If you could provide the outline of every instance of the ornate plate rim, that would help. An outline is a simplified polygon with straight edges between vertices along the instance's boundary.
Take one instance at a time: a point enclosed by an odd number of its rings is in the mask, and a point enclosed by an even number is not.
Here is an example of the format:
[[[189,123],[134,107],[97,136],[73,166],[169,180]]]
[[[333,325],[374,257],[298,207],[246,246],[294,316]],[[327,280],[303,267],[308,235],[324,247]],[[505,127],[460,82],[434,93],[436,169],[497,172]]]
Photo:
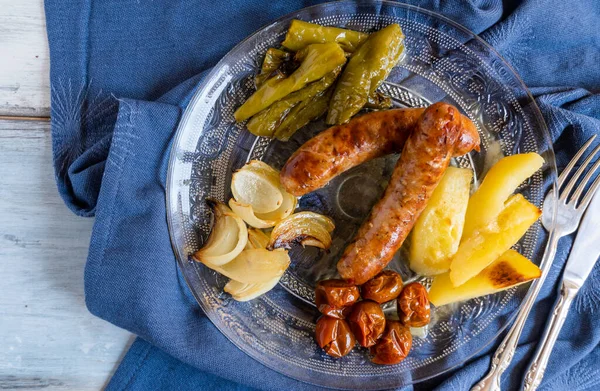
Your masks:
[[[179,268],[183,271],[187,261],[187,254],[182,254],[177,245],[173,227],[174,213],[170,205],[170,201],[174,195],[174,166],[177,158],[174,146],[179,144],[193,112],[192,108],[199,104],[200,99],[208,87],[205,81],[213,79],[225,64],[227,57],[263,31],[300,12],[321,8],[333,4],[364,5],[385,5],[403,8],[437,18],[460,31],[470,35],[480,44],[496,56],[511,73],[515,80],[527,95],[532,104],[532,111],[540,126],[537,130],[548,145],[547,153],[550,158],[548,162],[550,170],[555,174],[552,181],[550,190],[556,195],[556,176],[557,170],[552,140],[546,123],[542,115],[538,105],[530,91],[517,72],[510,63],[506,61],[500,53],[477,34],[460,24],[445,16],[418,6],[387,0],[339,0],[318,4],[292,11],[261,27],[245,38],[228,51],[214,66],[212,70],[200,81],[181,118],[174,135],[169,154],[165,191],[166,214],[171,246],[176,257]],[[531,291],[532,285],[530,285],[523,299],[509,319],[495,334],[492,338],[478,349],[470,353],[464,361],[449,367],[438,373],[421,378],[416,382],[408,383],[413,384],[427,380],[457,368],[476,355],[497,339],[514,320]],[[312,384],[309,380],[283,373],[274,366],[260,359],[260,355],[250,350],[228,337],[228,333],[215,322],[212,314],[203,311],[215,327],[243,352],[263,365],[277,372],[294,379]],[[191,285],[186,274],[182,272],[185,281],[198,304],[203,308],[201,299]],[[556,207],[553,207],[552,228],[547,234],[551,234],[555,229]],[[381,389],[361,386],[361,389]],[[542,254],[548,251],[546,246]]]

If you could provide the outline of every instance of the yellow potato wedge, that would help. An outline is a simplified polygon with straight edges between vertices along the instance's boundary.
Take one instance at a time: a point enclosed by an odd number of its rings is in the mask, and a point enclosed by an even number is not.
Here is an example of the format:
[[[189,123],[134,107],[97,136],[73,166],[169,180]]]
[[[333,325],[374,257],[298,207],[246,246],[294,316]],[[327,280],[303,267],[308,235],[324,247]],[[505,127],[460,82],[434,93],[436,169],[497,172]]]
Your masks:
[[[544,159],[539,155],[535,153],[527,153],[508,156],[501,159],[490,169],[484,178],[480,186],[471,197],[468,204],[463,232],[463,238],[469,238],[478,227],[482,227],[494,219],[503,208],[506,200],[517,188],[520,184],[535,173],[544,164]]]
[[[516,194],[507,201],[505,207],[497,216],[485,226],[475,231],[471,235],[462,241],[451,263],[449,276],[454,286],[460,286],[478,274],[512,246],[525,234],[527,230],[541,215],[541,211],[527,200],[520,194]]]
[[[472,170],[453,167],[449,167],[430,198],[426,207],[418,218],[412,231],[409,257],[411,269],[418,274],[429,276],[445,273],[449,270],[452,257],[458,249],[462,233],[467,206],[469,201],[470,187],[473,175]]]
[[[428,296],[431,303],[438,307],[455,302],[464,301],[477,297],[483,296],[499,292],[538,278],[541,276],[541,270],[529,260],[517,252],[511,249],[502,254],[501,256],[477,275],[458,287],[453,286],[448,273],[442,274],[434,277]]]

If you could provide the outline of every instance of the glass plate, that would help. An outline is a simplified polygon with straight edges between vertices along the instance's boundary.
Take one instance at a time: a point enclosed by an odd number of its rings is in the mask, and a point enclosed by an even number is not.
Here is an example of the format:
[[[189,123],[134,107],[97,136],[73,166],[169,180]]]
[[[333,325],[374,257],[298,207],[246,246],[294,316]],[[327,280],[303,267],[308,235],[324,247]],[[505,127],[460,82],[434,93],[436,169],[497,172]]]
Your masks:
[[[518,190],[539,207],[556,176],[552,146],[546,127],[538,109],[527,89],[512,69],[493,49],[471,32],[442,16],[416,7],[390,2],[367,2],[342,1],[309,7],[284,17],[258,31],[232,49],[203,81],[182,118],[171,152],[167,184],[168,220],[172,243],[182,271],[199,304],[218,329],[241,350],[265,365],[292,378],[322,386],[351,389],[376,389],[393,388],[430,378],[463,363],[492,341],[511,321],[529,288],[523,287],[453,305],[433,309],[431,325],[414,338],[412,350],[408,358],[398,365],[382,366],[370,363],[367,349],[356,349],[343,359],[334,359],[324,354],[313,339],[315,322],[319,315],[312,302],[314,281],[335,276],[335,262],[384,189],[397,156],[377,159],[357,167],[334,179],[329,185],[299,199],[299,209],[316,211],[332,217],[336,224],[333,245],[329,254],[313,248],[295,248],[290,252],[292,264],[275,289],[255,301],[239,303],[221,291],[227,279],[190,259],[209,234],[211,217],[204,201],[209,196],[226,202],[230,197],[231,174],[250,159],[261,159],[277,168],[306,140],[327,127],[320,120],[299,131],[287,144],[255,137],[234,121],[233,112],[254,90],[252,78],[259,68],[266,49],[278,45],[283,39],[291,20],[296,19],[368,32],[377,30],[391,23],[399,23],[406,37],[406,53],[400,65],[393,70],[381,90],[392,97],[397,107],[425,106],[435,101],[446,101],[458,107],[477,124],[482,138],[482,151],[456,160],[453,164],[473,169],[477,179],[502,156],[523,152],[538,152],[546,159],[546,165]],[[537,222],[516,246],[521,253],[539,264],[548,235]],[[417,278],[405,265],[403,248],[389,266],[401,273],[406,282]],[[385,308],[392,317],[395,308]]]

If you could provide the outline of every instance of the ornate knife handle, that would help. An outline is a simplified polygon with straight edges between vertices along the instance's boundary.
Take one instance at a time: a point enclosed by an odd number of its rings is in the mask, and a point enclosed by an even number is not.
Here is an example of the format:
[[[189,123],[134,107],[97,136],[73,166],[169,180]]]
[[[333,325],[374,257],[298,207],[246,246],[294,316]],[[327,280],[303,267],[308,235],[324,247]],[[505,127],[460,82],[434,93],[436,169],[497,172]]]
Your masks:
[[[567,316],[571,304],[579,289],[578,286],[567,281],[562,281],[560,292],[553,310],[542,337],[538,345],[536,352],[523,380],[523,391],[532,391],[538,388],[544,375],[545,370],[553,348],[558,336]]]
[[[470,390],[473,391],[501,391],[500,384],[501,376],[510,364],[514,355],[521,334],[529,314],[542,287],[548,271],[555,256],[558,242],[560,236],[551,232],[544,256],[540,264],[542,274],[540,278],[534,281],[513,325],[494,354],[488,374]]]

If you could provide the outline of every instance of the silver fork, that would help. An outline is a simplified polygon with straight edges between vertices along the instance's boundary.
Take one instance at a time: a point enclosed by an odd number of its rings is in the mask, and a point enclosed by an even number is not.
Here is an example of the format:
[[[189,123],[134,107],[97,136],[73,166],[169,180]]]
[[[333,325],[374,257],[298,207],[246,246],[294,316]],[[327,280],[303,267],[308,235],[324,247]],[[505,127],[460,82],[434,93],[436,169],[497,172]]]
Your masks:
[[[573,192],[579,178],[590,165],[594,157],[600,150],[600,145],[593,149],[574,174],[561,192],[561,189],[576,165],[581,159],[596,137],[594,134],[583,146],[565,168],[558,178],[556,189],[552,189],[545,198],[542,216],[542,225],[550,232],[544,255],[540,265],[542,272],[541,277],[533,282],[514,324],[497,349],[493,357],[489,372],[482,380],[473,387],[470,391],[499,391],[501,376],[511,362],[524,326],[533,305],[540,291],[555,256],[559,239],[577,230],[583,214],[590,202],[594,193],[600,186],[600,176],[596,178],[587,192],[583,194],[587,186],[600,166],[600,159],[593,165]],[[552,229],[552,220],[556,204],[556,212],[554,229]],[[560,194],[556,200],[557,192]]]

